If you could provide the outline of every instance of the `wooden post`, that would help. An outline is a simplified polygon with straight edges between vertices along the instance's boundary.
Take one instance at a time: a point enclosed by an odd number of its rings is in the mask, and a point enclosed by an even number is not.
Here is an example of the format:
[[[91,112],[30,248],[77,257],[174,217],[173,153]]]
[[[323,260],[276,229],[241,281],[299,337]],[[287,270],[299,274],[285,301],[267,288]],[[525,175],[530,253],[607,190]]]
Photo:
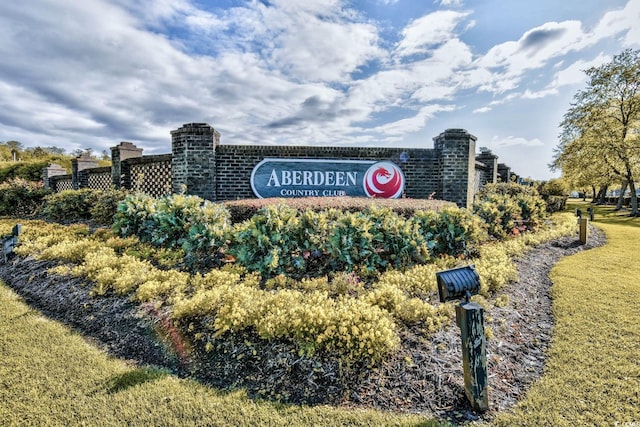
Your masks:
[[[579,237],[580,241],[582,244],[586,244],[587,240],[587,233],[588,219],[586,218],[580,218],[580,228]]]
[[[456,306],[456,320],[461,330],[465,392],[474,410],[479,411],[485,411],[489,409],[488,396],[488,380],[486,354],[486,340],[484,330],[484,321],[483,308],[476,303],[468,302]]]

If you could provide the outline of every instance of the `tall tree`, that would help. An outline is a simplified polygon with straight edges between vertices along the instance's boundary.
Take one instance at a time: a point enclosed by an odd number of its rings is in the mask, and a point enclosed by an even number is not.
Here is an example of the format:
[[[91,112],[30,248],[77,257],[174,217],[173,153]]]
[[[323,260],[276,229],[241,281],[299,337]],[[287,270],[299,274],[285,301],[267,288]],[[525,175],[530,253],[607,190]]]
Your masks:
[[[640,170],[640,51],[628,49],[615,56],[611,62],[585,70],[588,77],[587,87],[576,94],[571,107],[565,115],[562,124],[561,140],[553,165],[567,171],[589,170],[605,171],[618,181],[628,181],[631,192],[631,215],[638,216],[638,200],[636,195],[635,178]]]
[[[10,150],[12,158],[12,159],[15,163],[18,159],[21,152],[23,148],[23,144],[18,141],[12,140],[4,143]]]

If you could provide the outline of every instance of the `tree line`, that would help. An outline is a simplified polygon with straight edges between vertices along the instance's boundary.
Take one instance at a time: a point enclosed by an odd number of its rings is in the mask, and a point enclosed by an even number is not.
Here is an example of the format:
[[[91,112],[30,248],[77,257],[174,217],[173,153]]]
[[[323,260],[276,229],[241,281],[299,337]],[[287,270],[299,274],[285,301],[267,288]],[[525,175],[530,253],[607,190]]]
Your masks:
[[[593,188],[594,198],[604,198],[610,188],[622,187],[617,209],[622,207],[622,198],[628,188],[631,198],[630,204],[632,216],[638,216],[638,198],[636,194],[637,177],[640,172],[640,50],[627,49],[618,55],[614,56],[611,62],[585,70],[588,79],[586,87],[576,93],[570,108],[565,114],[560,125],[561,131],[560,138],[551,167],[562,172],[563,176],[573,188]]]
[[[38,181],[42,179],[42,169],[46,167],[52,163],[56,163],[65,168],[71,174],[71,163],[72,159],[80,156],[91,157],[99,161],[99,166],[109,166],[111,162],[109,154],[106,150],[99,155],[94,154],[92,149],[77,149],[67,155],[65,149],[54,146],[46,147],[26,147],[19,141],[12,140],[4,142],[0,141],[0,183],[8,181],[17,178],[29,181]]]

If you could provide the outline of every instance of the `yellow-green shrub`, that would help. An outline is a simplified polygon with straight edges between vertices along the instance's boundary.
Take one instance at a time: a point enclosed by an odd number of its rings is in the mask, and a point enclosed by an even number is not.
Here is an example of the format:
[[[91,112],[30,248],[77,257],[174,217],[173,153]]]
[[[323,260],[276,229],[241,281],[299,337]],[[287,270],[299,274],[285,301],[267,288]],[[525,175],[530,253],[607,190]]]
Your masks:
[[[391,313],[395,312],[397,306],[406,300],[407,298],[404,292],[399,288],[389,283],[382,282],[374,285],[374,288],[363,297],[366,302],[385,310]]]
[[[59,260],[67,262],[78,263],[82,262],[86,255],[96,251],[103,247],[102,243],[87,239],[66,240],[66,239],[62,241],[45,248],[40,253],[40,258],[47,260]]]
[[[423,323],[424,325],[423,330],[428,333],[433,333],[440,329],[444,325],[449,323],[452,318],[454,313],[452,304],[440,304],[435,306],[430,303],[419,298],[408,298],[401,302],[396,308],[395,313],[397,318],[406,324]]]
[[[228,332],[237,332],[252,327],[263,339],[284,338],[297,342],[304,353],[311,354],[318,350],[333,352],[348,360],[362,359],[379,360],[398,346],[398,341],[395,324],[389,313],[361,299],[349,298],[331,299],[326,292],[303,293],[292,290],[282,290],[278,292],[270,292],[241,285],[229,286],[225,285],[195,293],[192,297],[175,302],[173,314],[174,319],[185,322],[198,322],[211,331],[214,338]]]
[[[487,244],[482,247],[480,251],[480,258],[474,263],[477,271],[480,277],[481,289],[481,294],[487,296],[491,293],[498,291],[509,282],[517,280],[517,271],[513,262],[504,247],[498,244]]]
[[[409,297],[418,297],[428,299],[430,295],[437,291],[436,272],[455,266],[457,260],[450,257],[437,259],[435,263],[415,266],[404,271],[392,270],[383,273],[377,283],[379,287],[385,284],[393,286],[406,292]]]

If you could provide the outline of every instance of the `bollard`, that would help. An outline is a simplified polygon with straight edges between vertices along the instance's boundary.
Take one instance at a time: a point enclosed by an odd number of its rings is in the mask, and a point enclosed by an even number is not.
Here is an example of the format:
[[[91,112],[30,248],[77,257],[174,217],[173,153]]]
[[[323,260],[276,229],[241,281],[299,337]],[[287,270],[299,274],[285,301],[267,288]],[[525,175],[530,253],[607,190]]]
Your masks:
[[[580,218],[579,222],[580,226],[579,237],[580,241],[583,245],[587,243],[587,237],[588,219],[586,218]]]

